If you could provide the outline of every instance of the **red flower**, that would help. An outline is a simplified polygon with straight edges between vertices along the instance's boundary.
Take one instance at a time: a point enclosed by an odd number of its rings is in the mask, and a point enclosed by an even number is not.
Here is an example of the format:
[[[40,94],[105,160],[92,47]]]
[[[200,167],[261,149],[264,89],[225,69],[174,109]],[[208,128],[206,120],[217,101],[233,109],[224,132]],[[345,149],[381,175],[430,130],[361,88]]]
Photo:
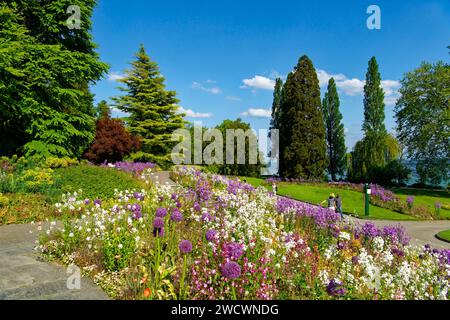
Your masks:
[[[151,294],[151,290],[148,288],[145,289],[143,294],[145,298],[148,298]]]

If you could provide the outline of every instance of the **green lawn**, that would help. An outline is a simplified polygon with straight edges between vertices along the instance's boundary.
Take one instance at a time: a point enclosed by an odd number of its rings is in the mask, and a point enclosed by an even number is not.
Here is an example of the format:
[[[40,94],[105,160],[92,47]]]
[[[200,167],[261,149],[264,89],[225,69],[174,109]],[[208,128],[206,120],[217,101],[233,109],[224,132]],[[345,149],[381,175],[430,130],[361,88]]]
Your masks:
[[[364,198],[363,194],[355,191],[330,187],[323,185],[297,184],[282,183],[278,185],[278,194],[314,204],[318,204],[327,199],[330,193],[340,194],[342,202],[344,212],[364,217]],[[399,213],[383,208],[370,205],[369,210],[369,218],[375,219],[398,220],[418,220],[415,217]],[[264,181],[263,179],[247,177],[241,177],[241,180],[245,180],[249,183],[256,187],[260,186]],[[271,186],[265,186],[271,191]]]
[[[450,193],[445,190],[425,190],[409,188],[390,188],[394,193],[404,201],[405,201],[409,195],[414,196],[414,204],[420,205],[424,205],[429,206],[434,211],[436,201],[444,205],[450,206]],[[440,213],[442,217],[446,218],[450,218],[450,209],[441,208]]]
[[[446,230],[446,231],[439,232],[438,234],[438,238],[442,239],[442,240],[450,242],[450,230]]]
[[[279,187],[278,194],[314,204],[318,204],[327,199],[330,193],[339,194],[342,200],[342,204],[344,212],[364,217],[364,195],[356,191],[330,187],[323,185],[293,184],[285,184],[281,183]],[[395,212],[388,209],[377,207],[378,206],[369,205],[369,217],[375,219],[400,220],[417,220],[415,217]]]

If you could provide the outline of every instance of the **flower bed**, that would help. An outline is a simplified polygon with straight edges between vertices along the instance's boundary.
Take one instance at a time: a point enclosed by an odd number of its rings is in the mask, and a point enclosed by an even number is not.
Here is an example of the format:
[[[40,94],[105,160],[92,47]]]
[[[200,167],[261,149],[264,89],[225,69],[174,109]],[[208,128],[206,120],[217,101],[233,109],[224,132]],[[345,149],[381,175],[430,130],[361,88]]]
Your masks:
[[[60,230],[54,226],[42,237],[38,249],[46,256],[69,264],[76,263],[113,297],[125,299],[445,299],[449,298],[450,251],[439,251],[428,248],[416,248],[408,245],[409,240],[401,227],[388,227],[380,230],[371,224],[352,226],[341,221],[338,215],[329,210],[274,196],[262,188],[255,189],[248,184],[214,175],[208,175],[194,169],[180,168],[171,176],[180,186],[177,191],[161,185],[151,185],[145,190],[117,191],[114,200],[104,202],[79,200],[72,195],[59,205],[60,210],[78,210],[80,218],[66,221]]]

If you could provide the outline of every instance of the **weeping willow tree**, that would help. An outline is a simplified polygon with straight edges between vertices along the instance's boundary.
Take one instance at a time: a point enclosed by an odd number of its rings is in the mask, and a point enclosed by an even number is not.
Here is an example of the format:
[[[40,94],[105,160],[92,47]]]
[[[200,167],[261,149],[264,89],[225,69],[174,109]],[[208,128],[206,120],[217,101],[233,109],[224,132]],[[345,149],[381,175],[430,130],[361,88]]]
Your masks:
[[[375,168],[380,168],[384,167],[391,162],[399,158],[401,154],[401,147],[397,139],[392,134],[386,134],[380,139],[378,135],[375,139],[370,135],[365,136],[364,138],[356,143],[353,151],[350,156],[350,167],[348,171],[348,179],[354,181],[366,181],[371,170]],[[379,150],[376,152],[371,152],[374,150]]]

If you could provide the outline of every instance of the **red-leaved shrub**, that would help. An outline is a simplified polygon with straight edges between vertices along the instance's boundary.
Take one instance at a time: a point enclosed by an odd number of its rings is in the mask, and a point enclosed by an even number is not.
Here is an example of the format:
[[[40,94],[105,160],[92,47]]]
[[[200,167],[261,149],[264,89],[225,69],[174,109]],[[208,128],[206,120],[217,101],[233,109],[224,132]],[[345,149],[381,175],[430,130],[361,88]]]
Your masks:
[[[128,132],[124,126],[122,121],[118,119],[112,119],[107,116],[105,116],[97,121],[96,128],[96,136],[94,141],[84,155],[85,158],[94,163],[99,164],[105,162],[112,162],[121,161],[126,156],[133,152],[137,151],[140,147],[139,139]]]

